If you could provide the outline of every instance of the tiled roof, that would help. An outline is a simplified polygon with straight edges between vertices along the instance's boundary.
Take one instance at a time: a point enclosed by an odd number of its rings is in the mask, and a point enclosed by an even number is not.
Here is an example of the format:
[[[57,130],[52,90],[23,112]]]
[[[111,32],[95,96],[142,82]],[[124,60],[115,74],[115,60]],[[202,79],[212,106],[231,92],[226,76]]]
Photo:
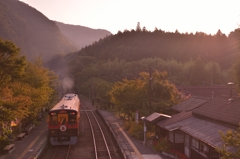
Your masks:
[[[178,86],[179,91],[184,92],[186,94],[191,94],[193,96],[199,96],[209,98],[216,97],[221,95],[230,96],[230,90],[231,92],[230,86],[226,85],[227,86],[202,86],[194,87]],[[236,89],[232,89],[232,94],[233,96],[237,96],[239,94],[234,90]]]
[[[151,123],[161,119],[162,118],[167,119],[165,118],[170,118],[172,117],[164,114],[162,114],[155,112],[154,113],[150,115],[145,118],[148,122],[152,122]]]
[[[179,121],[183,120],[192,116],[192,112],[190,111],[186,112],[182,112],[171,116],[171,118],[167,119],[157,122],[157,126],[161,127],[162,129],[165,125],[166,126],[170,124],[172,124]]]
[[[220,147],[223,143],[220,136],[219,131],[225,132],[229,130],[235,131],[236,129],[230,126],[222,125],[217,124],[206,120],[202,120],[196,117],[192,116],[192,117],[187,118],[178,122],[175,122],[171,124],[164,126],[165,129],[170,131],[173,130],[178,129],[210,145],[213,147]]]
[[[240,98],[236,98],[231,102],[228,101],[228,98],[224,97],[217,97],[210,100],[201,106],[194,110],[193,111],[193,115],[197,115],[205,117],[230,124],[235,126],[239,126],[240,118]]]
[[[205,98],[196,97],[192,97],[172,107],[172,109],[178,112],[187,111],[193,110],[194,109],[200,106],[209,100]]]

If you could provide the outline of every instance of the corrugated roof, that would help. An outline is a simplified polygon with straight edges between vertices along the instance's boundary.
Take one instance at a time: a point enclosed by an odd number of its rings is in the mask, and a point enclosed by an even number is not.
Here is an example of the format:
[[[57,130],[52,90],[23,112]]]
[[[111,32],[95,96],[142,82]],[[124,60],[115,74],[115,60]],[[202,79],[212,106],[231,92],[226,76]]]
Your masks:
[[[154,113],[150,115],[145,118],[148,122],[154,122],[162,118],[170,118],[172,117],[164,114],[162,114],[155,112]]]
[[[239,126],[240,118],[240,99],[238,98],[234,99],[234,101],[230,102],[229,103],[228,98],[224,97],[217,97],[205,103],[200,107],[196,108],[198,109],[193,110],[193,114],[202,116],[216,120],[230,124],[235,126]]]
[[[200,106],[208,101],[208,99],[204,98],[196,97],[192,97],[172,107],[173,110],[180,112],[185,111],[189,111],[194,109]]]
[[[177,114],[172,115],[171,118],[167,119],[157,122],[157,126],[164,128],[162,127],[166,126],[170,124],[174,124],[172,123],[178,122],[185,119],[190,117],[192,116],[192,112],[190,111],[186,112],[182,112]]]
[[[177,128],[182,131],[212,146],[213,147],[220,147],[223,143],[220,136],[219,132],[220,130],[224,132],[228,131],[226,130],[231,130],[235,131],[236,129],[230,126],[221,125],[219,124],[204,120],[202,120],[193,116],[188,118],[187,118],[178,122],[177,122],[164,126],[164,128],[170,131],[176,128]]]
[[[229,96],[230,94],[230,90],[231,90],[230,86],[226,85],[227,86],[187,86],[177,86],[177,87],[180,91],[185,93],[186,94],[191,94],[193,96],[200,96],[210,98],[212,98],[212,94],[215,97],[222,95],[226,95]],[[234,88],[232,91],[232,95],[235,96],[239,95],[238,94]]]

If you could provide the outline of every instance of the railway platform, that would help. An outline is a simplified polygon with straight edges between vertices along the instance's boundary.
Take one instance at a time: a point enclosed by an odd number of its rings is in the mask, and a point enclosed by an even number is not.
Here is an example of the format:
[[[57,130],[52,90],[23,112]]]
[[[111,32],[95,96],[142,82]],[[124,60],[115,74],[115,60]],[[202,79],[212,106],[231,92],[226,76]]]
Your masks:
[[[17,136],[14,138],[12,144],[15,144],[15,149],[10,152],[11,153],[6,153],[0,154],[0,159],[35,159],[41,153],[42,149],[47,142],[47,125],[46,121],[41,121],[32,131],[21,140],[17,139]]]
[[[122,120],[117,118],[113,113],[107,111],[99,110],[98,111],[99,113],[103,118],[110,128],[117,141],[118,144],[123,154],[125,159],[170,159],[169,157],[159,154],[155,151],[149,146],[144,144],[143,142],[136,139],[132,137],[126,132],[124,131],[123,126],[123,122]]]
[[[132,137],[126,132],[124,131],[123,126],[123,120],[116,117],[113,113],[106,111],[102,110],[98,110],[99,113],[108,125],[116,139],[120,149],[121,149],[123,156],[124,154],[124,159],[170,159],[170,158],[163,155],[159,154],[153,150],[149,145],[145,146],[142,141],[140,141]],[[0,159],[37,159],[38,157],[41,153],[47,142],[47,124],[45,120],[44,120],[40,122],[39,123],[31,133],[25,136],[22,140],[17,140],[17,136],[12,143],[13,144],[15,145],[15,149],[9,153],[1,154],[0,155]]]

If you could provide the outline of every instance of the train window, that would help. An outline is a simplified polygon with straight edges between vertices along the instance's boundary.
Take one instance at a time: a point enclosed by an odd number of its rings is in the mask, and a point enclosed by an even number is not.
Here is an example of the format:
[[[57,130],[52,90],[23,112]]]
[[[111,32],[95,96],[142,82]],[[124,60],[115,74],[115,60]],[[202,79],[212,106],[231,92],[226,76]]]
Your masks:
[[[69,120],[69,124],[71,125],[75,125],[76,123],[76,122],[75,118],[73,118]]]
[[[50,116],[49,124],[52,125],[57,125],[57,116]]]
[[[76,112],[70,112],[69,115],[69,124],[71,125],[75,125],[76,123]]]
[[[53,115],[57,115],[56,112],[51,112],[50,115],[52,116]]]
[[[60,123],[61,125],[65,125],[66,121],[66,117],[60,117]]]

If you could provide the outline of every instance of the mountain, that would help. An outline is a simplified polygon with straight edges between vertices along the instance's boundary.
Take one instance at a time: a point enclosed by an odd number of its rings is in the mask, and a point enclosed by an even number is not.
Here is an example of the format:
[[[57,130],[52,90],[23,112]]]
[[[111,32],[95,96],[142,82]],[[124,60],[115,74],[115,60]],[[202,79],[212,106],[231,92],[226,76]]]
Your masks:
[[[0,38],[4,40],[8,40],[14,42],[21,50],[21,54],[26,56],[27,59],[31,61],[40,56],[41,56],[44,62],[46,62],[54,56],[57,55],[65,55],[68,53],[76,51],[83,47],[92,43],[106,36],[112,34],[105,30],[95,29],[91,29],[86,27],[69,25],[49,20],[46,16],[34,8],[25,3],[18,0],[0,0]]]
[[[177,32],[166,32],[160,29],[153,32],[144,30],[138,31],[132,30],[130,31],[126,30],[123,32],[119,32],[118,34],[112,35],[100,40],[92,45],[85,47],[75,54],[79,56],[88,56],[93,57],[99,60],[105,60],[105,61],[118,59],[127,61],[131,62],[133,61],[137,61],[148,58],[160,58],[166,61],[173,59],[180,62],[184,62],[197,59],[199,57],[206,62],[211,61],[218,62],[222,69],[228,69],[236,58],[239,52],[240,29],[236,29],[227,36],[219,30],[215,35],[208,35],[202,32],[190,33],[181,34]]]
[[[60,30],[55,23],[55,22],[50,20],[40,12],[26,4],[17,0],[0,0],[0,38],[14,42],[17,46],[21,48],[21,54],[25,55],[28,60],[32,60],[37,57],[41,56],[43,60],[47,60],[55,54],[65,54],[69,52],[75,51],[76,49],[62,34]]]
[[[66,24],[59,22],[55,22],[60,29],[63,34],[76,48],[80,49],[97,41],[100,40],[100,39],[112,34],[112,33],[106,30],[100,29],[94,29],[78,25],[74,25]]]

